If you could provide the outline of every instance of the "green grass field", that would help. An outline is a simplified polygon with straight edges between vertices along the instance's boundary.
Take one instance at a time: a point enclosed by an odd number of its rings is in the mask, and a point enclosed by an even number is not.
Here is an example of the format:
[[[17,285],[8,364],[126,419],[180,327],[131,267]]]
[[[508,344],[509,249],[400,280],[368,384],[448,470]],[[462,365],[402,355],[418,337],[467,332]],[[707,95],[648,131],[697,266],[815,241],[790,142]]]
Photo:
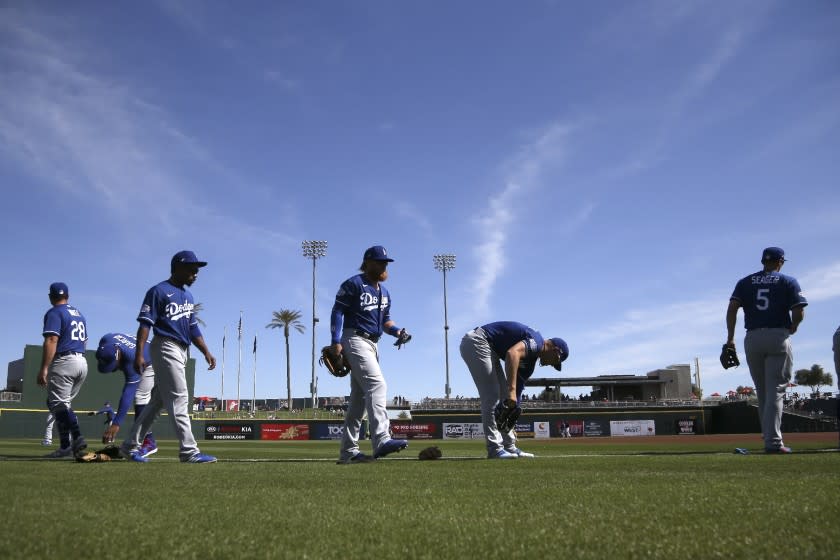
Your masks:
[[[732,442],[711,437],[663,438],[599,438],[595,441],[523,440],[520,446],[539,455],[532,460],[485,461],[482,442],[438,441],[445,459],[432,462],[417,462],[416,453],[430,442],[412,441],[408,450],[372,464],[336,466],[338,442],[200,442],[202,451],[219,456],[220,463],[203,465],[179,464],[175,442],[165,441],[151,463],[80,464],[65,460],[33,460],[46,452],[35,440],[0,440],[0,472],[4,535],[0,541],[0,558],[39,558],[99,556],[222,558],[836,558],[836,522],[840,515],[840,453],[835,451],[837,433],[792,443],[798,453],[788,456],[763,455],[756,435],[743,436],[742,446],[756,451],[748,456],[734,454]]]

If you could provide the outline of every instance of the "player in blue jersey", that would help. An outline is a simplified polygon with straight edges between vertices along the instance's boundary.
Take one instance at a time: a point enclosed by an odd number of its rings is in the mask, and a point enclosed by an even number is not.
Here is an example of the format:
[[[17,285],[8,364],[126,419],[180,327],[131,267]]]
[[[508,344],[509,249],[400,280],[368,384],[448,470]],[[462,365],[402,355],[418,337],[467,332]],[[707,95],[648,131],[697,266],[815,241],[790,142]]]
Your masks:
[[[465,334],[460,345],[460,353],[470,372],[480,395],[482,420],[487,450],[487,457],[491,459],[512,459],[520,457],[535,457],[531,454],[523,451],[516,446],[515,428],[506,433],[499,432],[496,425],[494,411],[500,401],[515,401],[519,406],[526,381],[533,374],[538,360],[541,365],[550,365],[560,372],[562,362],[568,358],[569,350],[565,341],[560,338],[544,339],[539,332],[521,323],[509,321],[488,323]]]
[[[791,453],[790,448],[784,445],[781,430],[784,394],[791,377],[793,359],[790,338],[797,330],[804,317],[804,308],[808,304],[796,279],[779,272],[786,260],[784,251],[777,247],[769,247],[763,250],[761,261],[764,269],[738,280],[730,299],[726,314],[727,340],[725,344],[733,348],[738,309],[743,307],[745,332],[744,347],[747,362],[756,391],[765,450],[769,453]]]
[[[69,291],[67,285],[61,282],[57,282],[50,285],[49,298],[52,306],[45,315],[43,333],[44,338],[42,363],[37,380],[38,385],[48,388],[47,406],[55,417],[60,437],[60,448],[47,456],[51,458],[60,458],[81,455],[87,446],[80,429],[77,417],[72,408],[72,401],[77,395],[87,376],[87,362],[84,356],[87,338],[87,325],[84,317],[79,310],[69,304]]]
[[[136,422],[145,406],[149,403],[154,382],[154,368],[148,364],[142,375],[134,369],[136,342],[136,336],[119,333],[108,333],[100,339],[96,355],[99,373],[109,373],[120,370],[124,373],[125,381],[116,413],[111,409],[110,420],[102,438],[103,443],[112,443],[118,433],[131,405],[133,404]],[[150,431],[145,437],[138,453],[143,457],[147,457],[157,451],[156,441]],[[146,363],[152,364],[148,344],[144,349]]]
[[[363,415],[367,411],[374,459],[405,449],[409,443],[405,440],[391,438],[386,406],[387,386],[379,364],[378,342],[384,331],[404,342],[410,337],[405,331],[397,326],[390,316],[391,302],[390,294],[383,284],[388,277],[387,266],[392,260],[382,246],[373,246],[365,251],[359,273],[342,283],[337,293],[331,316],[331,341],[335,354],[343,352],[351,367],[351,392],[342,433],[339,463],[369,462],[370,457],[360,452],[358,443]]]
[[[150,344],[150,355],[155,374],[154,387],[150,401],[132,427],[128,437],[121,446],[122,454],[135,461],[144,462],[150,460],[140,454],[141,442],[162,409],[166,409],[171,419],[180,444],[179,457],[182,462],[195,463],[208,463],[217,462],[215,457],[201,453],[193,435],[188,410],[189,402],[186,367],[189,356],[188,349],[192,342],[203,354],[210,370],[215,368],[216,360],[206,345],[194,314],[194,298],[186,288],[195,282],[200,268],[206,266],[207,262],[199,261],[193,251],[180,251],[171,258],[171,278],[154,286],[147,291],[137,319],[140,324],[137,330],[134,369],[138,372],[144,372],[146,368],[145,350],[150,330],[154,330],[154,337]]]

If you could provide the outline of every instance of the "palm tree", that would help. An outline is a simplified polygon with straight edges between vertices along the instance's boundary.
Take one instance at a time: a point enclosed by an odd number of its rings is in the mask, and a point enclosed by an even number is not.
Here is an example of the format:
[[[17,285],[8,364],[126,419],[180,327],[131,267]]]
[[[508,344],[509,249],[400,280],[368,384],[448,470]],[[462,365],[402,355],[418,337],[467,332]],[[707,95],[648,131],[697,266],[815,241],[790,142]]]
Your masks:
[[[265,328],[282,328],[285,339],[287,384],[287,404],[290,411],[292,407],[291,377],[289,335],[290,328],[293,328],[300,333],[305,333],[305,327],[300,320],[302,313],[296,310],[280,309],[282,310],[272,312],[273,319]]]
[[[203,303],[195,303],[192,312],[195,317],[197,321],[202,327],[206,327],[206,323],[199,317],[199,313],[203,310]]]

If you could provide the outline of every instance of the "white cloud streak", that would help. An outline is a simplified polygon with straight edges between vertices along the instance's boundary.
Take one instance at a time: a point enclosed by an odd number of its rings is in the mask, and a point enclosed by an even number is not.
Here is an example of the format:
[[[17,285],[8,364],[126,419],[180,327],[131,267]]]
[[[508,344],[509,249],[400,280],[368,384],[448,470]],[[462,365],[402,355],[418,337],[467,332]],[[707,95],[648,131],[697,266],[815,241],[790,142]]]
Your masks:
[[[575,127],[564,123],[556,123],[548,127],[531,142],[521,148],[506,166],[504,188],[497,194],[491,195],[487,206],[474,221],[480,241],[473,252],[478,263],[477,273],[472,283],[474,298],[474,311],[479,315],[483,315],[492,294],[493,288],[498,278],[504,271],[507,263],[506,248],[510,231],[520,212],[526,210],[519,203],[524,194],[540,187],[542,177],[547,168],[562,165],[569,150],[570,136]]]

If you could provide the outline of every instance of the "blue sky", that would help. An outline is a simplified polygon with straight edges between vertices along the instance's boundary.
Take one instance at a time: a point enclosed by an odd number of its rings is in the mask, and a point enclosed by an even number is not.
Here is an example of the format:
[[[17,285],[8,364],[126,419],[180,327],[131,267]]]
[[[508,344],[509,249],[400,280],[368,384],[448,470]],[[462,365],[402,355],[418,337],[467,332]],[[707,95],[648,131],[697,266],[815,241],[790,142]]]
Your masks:
[[[292,336],[293,393],[307,397],[311,372],[311,262],[301,255],[301,240],[327,240],[330,248],[317,267],[318,346],[328,343],[328,316],[338,285],[356,271],[366,247],[382,243],[396,261],[389,268],[393,318],[415,336],[402,351],[380,344],[389,393],[415,399],[444,394],[443,280],[431,261],[435,253],[456,253],[457,267],[447,275],[450,379],[453,395],[478,395],[457,350],[465,331],[493,320],[516,320],[568,341],[571,350],[562,375],[637,374],[699,358],[705,395],[751,384],[746,366],[725,373],[716,360],[725,337],[724,312],[736,280],[758,269],[763,246],[782,245],[790,258],[783,271],[798,278],[811,304],[794,343],[796,369],[818,363],[833,373],[831,338],[840,321],[840,192],[837,181],[840,164],[840,6],[835,2],[660,2],[250,2],[244,5],[222,2],[13,2],[0,4],[0,180],[4,192],[1,301],[7,318],[0,343],[0,362],[20,358],[25,344],[40,344],[49,283],[63,280],[90,324],[91,348],[106,331],[134,332],[145,289],[167,277],[172,253],[189,248],[209,262],[191,291],[204,306],[205,338],[221,362],[223,328],[228,327],[224,396],[236,396],[236,325],[242,310],[245,328],[240,395],[252,397],[253,337],[258,335],[257,397],[285,396],[285,363],[281,331],[264,329],[275,309],[300,309],[308,332]],[[221,394],[221,366],[213,373],[198,363],[196,394]],[[345,395],[349,385],[318,368],[320,396]]]

